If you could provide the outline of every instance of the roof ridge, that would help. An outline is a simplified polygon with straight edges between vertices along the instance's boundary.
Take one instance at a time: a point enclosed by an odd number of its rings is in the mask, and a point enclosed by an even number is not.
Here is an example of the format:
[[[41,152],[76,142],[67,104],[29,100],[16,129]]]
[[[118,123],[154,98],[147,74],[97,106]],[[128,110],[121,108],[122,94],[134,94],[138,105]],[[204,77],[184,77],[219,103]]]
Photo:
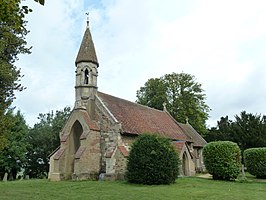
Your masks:
[[[181,128],[181,129],[190,141],[190,143],[192,139],[193,141],[193,139],[189,134],[188,136],[182,126],[180,126],[180,124],[167,110],[165,111],[168,115],[177,125],[177,126]]]
[[[200,142],[207,143],[205,139],[201,136],[191,124],[187,123],[185,123],[177,122],[177,123],[180,127],[185,133],[185,134],[189,134],[189,137],[192,137],[192,140],[195,140],[194,135],[195,136],[200,140],[202,141]],[[192,135],[185,130],[184,131],[184,127],[181,126],[188,126],[194,133],[193,132],[194,136],[191,136]],[[196,143],[199,141],[196,142],[196,141],[193,142]]]
[[[168,113],[165,111],[154,108],[144,105],[140,104],[136,102],[133,102],[129,100],[125,99],[112,95],[108,94],[103,92],[97,91],[99,93],[103,93],[101,94],[107,95],[111,97],[115,98],[128,102],[132,104],[136,104],[135,105],[143,107],[149,109],[154,110],[159,112]]]

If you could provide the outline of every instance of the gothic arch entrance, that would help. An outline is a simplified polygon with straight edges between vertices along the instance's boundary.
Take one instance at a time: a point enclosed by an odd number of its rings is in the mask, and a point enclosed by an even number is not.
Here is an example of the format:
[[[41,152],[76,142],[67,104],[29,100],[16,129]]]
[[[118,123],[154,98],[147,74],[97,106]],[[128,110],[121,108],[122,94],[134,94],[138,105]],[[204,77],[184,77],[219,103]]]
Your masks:
[[[75,122],[72,127],[71,130],[69,137],[69,152],[67,160],[66,169],[67,167],[67,175],[66,179],[71,179],[72,175],[74,171],[74,165],[75,155],[80,146],[80,137],[82,134],[83,130],[82,126],[79,121],[75,121]]]
[[[189,174],[189,168],[188,157],[186,152],[184,152],[182,158],[182,168],[183,174],[184,176],[188,176]]]

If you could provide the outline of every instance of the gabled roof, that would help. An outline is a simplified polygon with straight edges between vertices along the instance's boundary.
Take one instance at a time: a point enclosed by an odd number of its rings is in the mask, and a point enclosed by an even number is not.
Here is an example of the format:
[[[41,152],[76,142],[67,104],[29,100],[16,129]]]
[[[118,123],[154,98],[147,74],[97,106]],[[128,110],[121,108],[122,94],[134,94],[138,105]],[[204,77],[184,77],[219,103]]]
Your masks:
[[[98,62],[94,45],[90,31],[90,30],[88,25],[84,34],[82,42],[80,46],[80,47],[75,63],[77,64],[81,62],[91,62],[97,65],[98,68]]]
[[[191,139],[192,137],[193,145],[194,146],[203,147],[207,143],[199,133],[188,123],[185,124],[177,122],[179,126],[183,129],[184,133],[190,137]]]
[[[163,136],[174,140],[178,140],[191,141],[187,135],[183,131],[179,126],[166,112],[158,110],[145,106],[135,103],[100,92],[97,93],[98,96],[113,115],[122,125],[122,134],[131,134],[138,135],[146,132],[153,133],[158,133]]]
[[[173,144],[178,152],[178,153],[182,153],[181,152],[186,143],[185,141],[174,141]]]

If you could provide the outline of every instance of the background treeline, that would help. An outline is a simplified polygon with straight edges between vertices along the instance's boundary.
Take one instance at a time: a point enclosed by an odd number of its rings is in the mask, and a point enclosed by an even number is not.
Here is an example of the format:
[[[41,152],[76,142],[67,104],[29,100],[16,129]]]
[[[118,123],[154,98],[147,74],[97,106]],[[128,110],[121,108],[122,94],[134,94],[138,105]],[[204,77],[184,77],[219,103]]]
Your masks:
[[[208,142],[215,141],[232,141],[238,144],[238,145],[242,151],[249,148],[260,147],[266,147],[266,116],[264,115],[248,113],[246,111],[242,111],[239,115],[235,115],[234,120],[229,120],[228,116],[224,117],[221,117],[219,121],[217,122],[217,126],[210,128],[208,132],[204,137]]]
[[[48,113],[44,114],[39,114],[39,122],[37,123],[31,128],[27,126],[23,116],[20,111],[14,113],[10,110],[7,114],[9,123],[9,127],[8,131],[4,134],[2,140],[2,144],[0,154],[0,174],[1,180],[6,172],[9,174],[8,180],[18,178],[18,173],[22,176],[27,175],[31,178],[42,178],[47,177],[49,169],[49,156],[60,144],[59,138],[59,134],[62,128],[69,116],[71,111],[70,107],[65,107],[64,109],[56,111],[52,111]]]

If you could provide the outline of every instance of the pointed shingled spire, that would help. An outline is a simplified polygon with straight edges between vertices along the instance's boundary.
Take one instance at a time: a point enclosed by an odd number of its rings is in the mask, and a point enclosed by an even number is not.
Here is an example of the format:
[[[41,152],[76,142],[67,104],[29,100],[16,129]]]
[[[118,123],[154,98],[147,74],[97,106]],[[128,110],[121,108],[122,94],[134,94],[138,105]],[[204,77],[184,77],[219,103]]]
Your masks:
[[[97,67],[99,66],[94,45],[90,31],[89,26],[89,21],[87,18],[87,25],[86,30],[83,37],[82,43],[81,43],[80,47],[75,63],[76,65],[81,62],[91,62],[97,65]]]

